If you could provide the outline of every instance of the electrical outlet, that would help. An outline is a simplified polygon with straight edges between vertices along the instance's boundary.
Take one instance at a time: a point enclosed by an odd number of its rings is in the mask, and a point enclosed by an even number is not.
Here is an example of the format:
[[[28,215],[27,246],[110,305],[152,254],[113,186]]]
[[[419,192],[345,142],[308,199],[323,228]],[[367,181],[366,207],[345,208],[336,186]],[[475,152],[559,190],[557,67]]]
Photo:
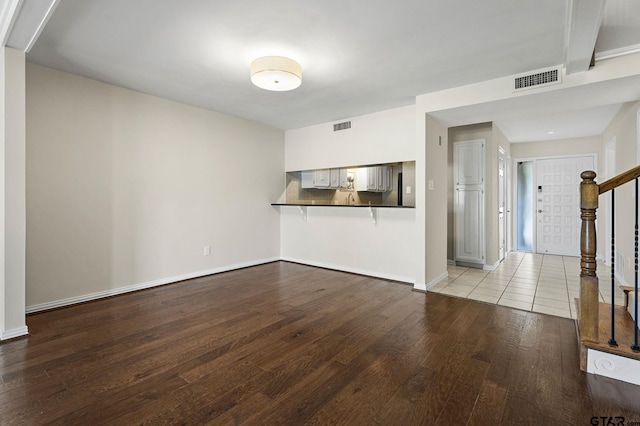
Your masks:
[[[203,255],[206,256],[210,256],[211,254],[211,247],[209,246],[205,246],[203,251]]]
[[[410,186],[406,186],[406,194],[411,194],[412,191],[412,187]]]
[[[430,180],[426,183],[428,183],[428,190],[434,190],[434,181],[432,180]]]

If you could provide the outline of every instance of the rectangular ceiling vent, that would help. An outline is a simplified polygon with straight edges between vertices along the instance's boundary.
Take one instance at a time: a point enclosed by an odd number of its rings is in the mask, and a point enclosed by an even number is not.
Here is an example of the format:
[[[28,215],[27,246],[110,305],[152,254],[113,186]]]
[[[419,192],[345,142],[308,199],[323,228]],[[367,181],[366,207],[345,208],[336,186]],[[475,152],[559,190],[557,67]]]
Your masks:
[[[514,80],[514,91],[518,91],[533,88],[557,84],[561,82],[560,77],[561,77],[560,68],[559,67],[551,69],[545,70],[518,76]]]
[[[333,125],[334,131],[339,131],[349,129],[351,128],[351,121],[345,121],[347,122],[338,123]]]

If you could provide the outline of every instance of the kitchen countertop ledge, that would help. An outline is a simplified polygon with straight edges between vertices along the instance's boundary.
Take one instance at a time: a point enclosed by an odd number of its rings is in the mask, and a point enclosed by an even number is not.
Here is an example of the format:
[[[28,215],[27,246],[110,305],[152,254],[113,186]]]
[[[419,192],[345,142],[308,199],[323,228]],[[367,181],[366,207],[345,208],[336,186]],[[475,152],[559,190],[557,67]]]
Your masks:
[[[414,209],[416,206],[398,206],[390,205],[368,204],[353,204],[349,205],[343,204],[325,204],[293,203],[272,203],[271,206],[288,206],[311,207],[340,207],[363,208],[369,207],[374,208],[387,208],[410,209]]]

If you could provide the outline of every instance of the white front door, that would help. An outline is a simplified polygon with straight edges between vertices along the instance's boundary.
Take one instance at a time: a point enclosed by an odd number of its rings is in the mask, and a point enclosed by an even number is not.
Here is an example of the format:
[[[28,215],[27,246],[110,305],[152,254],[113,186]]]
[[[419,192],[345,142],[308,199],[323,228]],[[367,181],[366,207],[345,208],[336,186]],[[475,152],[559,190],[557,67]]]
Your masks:
[[[536,161],[536,186],[535,190],[537,218],[536,243],[538,253],[544,253],[560,255],[579,256],[580,252],[580,195],[579,191],[580,175],[584,170],[594,170],[594,158],[590,156],[540,160]]]

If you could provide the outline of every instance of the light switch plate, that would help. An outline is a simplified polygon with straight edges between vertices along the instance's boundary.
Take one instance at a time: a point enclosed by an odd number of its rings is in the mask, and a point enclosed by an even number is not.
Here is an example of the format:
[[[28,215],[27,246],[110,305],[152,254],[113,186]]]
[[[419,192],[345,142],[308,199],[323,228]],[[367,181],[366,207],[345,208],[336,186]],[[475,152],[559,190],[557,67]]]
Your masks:
[[[411,194],[412,191],[412,187],[410,186],[406,186],[406,194]]]
[[[434,182],[433,180],[429,180],[428,183],[428,190],[434,190]]]

